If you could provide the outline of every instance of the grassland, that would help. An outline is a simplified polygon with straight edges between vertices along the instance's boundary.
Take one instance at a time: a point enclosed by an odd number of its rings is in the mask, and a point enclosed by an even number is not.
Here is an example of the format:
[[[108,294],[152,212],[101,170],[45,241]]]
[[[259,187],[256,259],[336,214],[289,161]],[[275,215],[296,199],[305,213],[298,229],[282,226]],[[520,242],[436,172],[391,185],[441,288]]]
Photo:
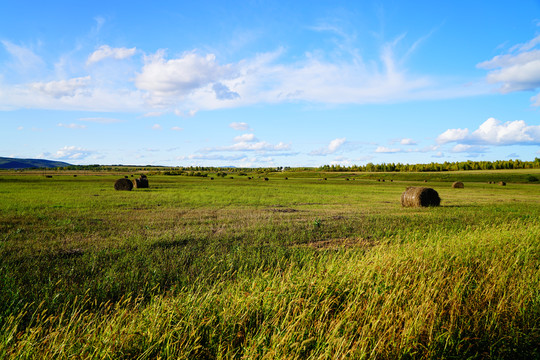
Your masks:
[[[218,359],[241,358],[355,359],[392,358],[540,358],[540,184],[526,182],[529,175],[540,177],[539,170],[462,173],[360,174],[285,173],[269,174],[269,181],[245,176],[206,178],[178,176],[149,176],[151,188],[119,193],[112,188],[117,175],[74,175],[54,172],[54,176],[0,174],[0,358]],[[406,186],[426,184],[440,192],[442,207],[417,209],[400,207],[399,198]],[[453,180],[465,181],[465,189],[451,189]],[[509,184],[504,187],[487,183],[501,180]]]

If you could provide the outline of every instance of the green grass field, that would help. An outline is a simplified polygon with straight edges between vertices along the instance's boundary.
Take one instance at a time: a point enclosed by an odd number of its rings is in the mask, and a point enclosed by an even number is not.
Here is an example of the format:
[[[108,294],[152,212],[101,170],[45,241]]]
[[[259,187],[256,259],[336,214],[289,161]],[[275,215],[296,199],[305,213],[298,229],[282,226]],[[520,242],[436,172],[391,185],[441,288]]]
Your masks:
[[[74,175],[58,172],[51,178],[38,175],[0,173],[0,358],[193,359],[301,359],[474,358],[534,359],[540,356],[540,184],[526,182],[529,175],[540,177],[540,170],[429,173],[325,174],[312,172],[268,174],[269,181],[243,176],[206,178],[179,176],[149,176],[150,188],[121,193],[112,187],[119,175]],[[440,208],[402,208],[399,199],[405,187],[415,185],[434,187],[442,199]],[[465,189],[451,189],[453,180],[465,181]],[[507,187],[487,182],[505,180]]]

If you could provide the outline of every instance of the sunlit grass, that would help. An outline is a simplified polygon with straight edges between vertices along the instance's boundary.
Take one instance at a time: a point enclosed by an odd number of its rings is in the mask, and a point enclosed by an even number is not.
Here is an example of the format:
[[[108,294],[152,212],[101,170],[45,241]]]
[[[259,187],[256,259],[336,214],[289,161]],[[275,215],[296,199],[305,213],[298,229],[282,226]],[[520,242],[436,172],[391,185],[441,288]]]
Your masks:
[[[482,182],[465,183],[465,189],[451,189],[449,182],[428,182],[444,199],[440,208],[408,209],[399,206],[399,196],[406,186],[424,184],[412,181],[378,182],[367,180],[280,178],[248,180],[244,177],[218,179],[150,176],[150,188],[118,193],[112,188],[115,176],[2,177],[1,182],[0,227],[0,357],[65,358],[75,355],[85,358],[290,358],[411,358],[468,357],[533,358],[539,355],[537,345],[540,340],[540,228],[539,185],[513,183],[503,188]]]

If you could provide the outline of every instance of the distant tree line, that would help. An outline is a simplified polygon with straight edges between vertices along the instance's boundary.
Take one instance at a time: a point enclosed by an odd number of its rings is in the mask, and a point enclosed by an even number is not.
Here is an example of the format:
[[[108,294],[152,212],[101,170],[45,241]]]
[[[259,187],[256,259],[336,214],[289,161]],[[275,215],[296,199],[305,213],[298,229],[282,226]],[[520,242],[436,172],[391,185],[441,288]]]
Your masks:
[[[533,161],[509,160],[487,161],[473,161],[453,162],[417,164],[388,163],[345,166],[341,165],[325,165],[318,168],[306,167],[277,167],[255,168],[217,167],[194,166],[186,167],[143,166],[123,165],[73,165],[55,168],[55,170],[112,171],[120,172],[131,171],[144,171],[155,174],[170,175],[193,176],[201,176],[205,177],[209,173],[213,173],[223,177],[229,174],[235,174],[241,176],[251,173],[267,174],[274,172],[291,171],[289,172],[302,171],[350,172],[438,172],[445,171],[478,170],[519,169],[536,169],[540,168],[540,158],[536,157]]]
[[[487,170],[510,169],[536,169],[540,168],[540,158],[536,158],[532,161],[510,160],[486,161],[476,161],[452,162],[421,164],[415,164],[387,163],[377,164],[369,163],[365,165],[354,165],[350,166],[334,165],[324,165],[319,168],[320,171],[337,172],[343,171],[362,172],[432,172],[449,171],[472,170]]]

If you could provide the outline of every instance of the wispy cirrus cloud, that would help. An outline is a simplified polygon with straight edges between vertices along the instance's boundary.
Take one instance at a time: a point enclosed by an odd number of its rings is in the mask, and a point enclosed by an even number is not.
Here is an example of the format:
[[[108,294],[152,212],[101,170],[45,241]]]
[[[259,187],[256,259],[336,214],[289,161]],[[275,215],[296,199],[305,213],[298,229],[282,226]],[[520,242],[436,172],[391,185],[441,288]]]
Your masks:
[[[235,130],[241,131],[245,131],[249,130],[249,126],[247,123],[243,122],[234,122],[230,124],[229,123],[229,127],[233,128]]]
[[[88,126],[82,124],[70,123],[71,124],[58,123],[57,125],[58,127],[62,127],[72,129],[84,129]]]
[[[128,58],[132,56],[136,53],[136,48],[112,48],[107,45],[102,45],[88,57],[87,63],[88,65],[99,62],[105,59],[109,58],[117,60],[120,60]]]

